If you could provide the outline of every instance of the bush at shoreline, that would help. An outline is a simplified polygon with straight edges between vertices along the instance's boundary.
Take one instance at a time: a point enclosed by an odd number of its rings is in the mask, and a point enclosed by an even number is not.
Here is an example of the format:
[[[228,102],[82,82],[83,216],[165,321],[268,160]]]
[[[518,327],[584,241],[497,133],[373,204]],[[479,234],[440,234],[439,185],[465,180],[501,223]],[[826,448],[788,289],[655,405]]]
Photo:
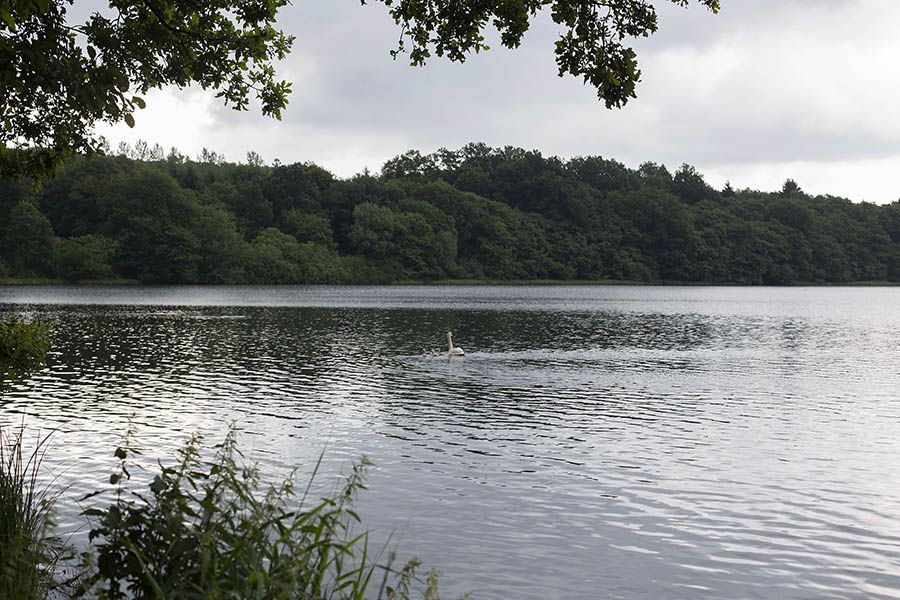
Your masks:
[[[24,427],[11,434],[0,431],[0,597],[20,599],[69,598],[201,599],[218,598],[325,600],[408,599],[439,600],[437,576],[433,569],[419,579],[417,559],[396,565],[393,553],[384,556],[369,549],[367,534],[358,532],[360,521],[352,503],[365,486],[366,458],[353,466],[342,487],[317,500],[310,497],[310,483],[297,487],[294,472],[278,484],[265,484],[257,465],[244,461],[237,445],[237,432],[232,426],[210,459],[199,436],[192,437],[178,452],[173,463],[161,466],[147,489],[134,489],[130,484],[131,459],[141,453],[128,433],[114,453],[119,465],[109,478],[110,487],[80,499],[88,526],[89,545],[78,554],[61,542],[53,520],[53,505],[59,497],[40,484],[40,466],[47,447],[47,437],[40,439],[31,455],[23,451]]]

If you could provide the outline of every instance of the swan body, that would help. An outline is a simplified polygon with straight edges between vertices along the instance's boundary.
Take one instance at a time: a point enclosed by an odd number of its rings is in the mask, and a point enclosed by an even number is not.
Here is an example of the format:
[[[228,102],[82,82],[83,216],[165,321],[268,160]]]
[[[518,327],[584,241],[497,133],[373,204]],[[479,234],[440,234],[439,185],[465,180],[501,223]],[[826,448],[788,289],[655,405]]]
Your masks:
[[[447,333],[448,345],[448,356],[464,356],[465,354],[464,350],[459,347],[454,347],[452,337],[452,332],[448,331]]]

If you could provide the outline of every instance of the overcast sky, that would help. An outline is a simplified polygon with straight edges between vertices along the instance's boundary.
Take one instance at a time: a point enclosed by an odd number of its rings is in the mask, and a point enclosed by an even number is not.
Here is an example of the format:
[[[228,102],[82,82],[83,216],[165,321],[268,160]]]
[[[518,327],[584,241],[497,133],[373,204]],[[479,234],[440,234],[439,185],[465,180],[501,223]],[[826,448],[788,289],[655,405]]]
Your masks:
[[[365,169],[378,170],[386,159],[412,148],[428,153],[441,147],[456,148],[470,141],[537,149],[547,156],[603,155],[634,167],[645,161],[662,162],[674,170],[683,163],[694,164],[716,188],[730,180],[735,188],[779,189],[786,178],[794,178],[806,192],[834,194],[883,204],[900,198],[900,3],[896,0],[722,0],[722,11],[715,16],[694,3],[688,11],[660,1],[660,32],[637,46],[643,76],[635,98],[622,110],[607,110],[579,80],[557,77],[552,48],[557,29],[546,17],[535,22],[518,51],[495,48],[460,65],[439,60],[415,69],[387,54],[396,44],[397,30],[380,4],[360,5],[358,0],[299,0],[282,11],[279,26],[297,37],[291,57],[280,67],[281,76],[293,82],[294,91],[283,122],[266,119],[256,112],[235,113],[202,91],[170,89],[148,95],[148,108],[137,115],[137,126],[98,129],[114,143],[142,138],[195,156],[203,146],[225,154],[229,160],[243,160],[248,149],[258,151],[266,161],[313,161],[344,177]]]

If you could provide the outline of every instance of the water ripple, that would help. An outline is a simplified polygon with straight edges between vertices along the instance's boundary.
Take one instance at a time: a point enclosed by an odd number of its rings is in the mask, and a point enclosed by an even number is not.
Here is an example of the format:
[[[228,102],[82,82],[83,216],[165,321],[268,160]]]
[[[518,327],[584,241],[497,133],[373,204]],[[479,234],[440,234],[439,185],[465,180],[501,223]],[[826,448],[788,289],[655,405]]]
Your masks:
[[[101,486],[114,462],[109,452],[130,422],[146,450],[145,463],[167,456],[194,431],[219,436],[228,422],[238,423],[247,454],[276,470],[313,463],[325,446],[325,473],[335,474],[363,453],[377,461],[359,508],[377,540],[394,532],[402,550],[440,566],[451,595],[468,590],[477,598],[858,598],[900,598],[900,480],[895,476],[900,439],[899,289],[598,288],[594,287],[454,288],[0,288],[0,315],[46,319],[52,326],[54,347],[45,370],[2,391],[0,421],[57,430],[49,462],[71,498]],[[448,328],[468,353],[462,360],[429,355],[441,348]]]

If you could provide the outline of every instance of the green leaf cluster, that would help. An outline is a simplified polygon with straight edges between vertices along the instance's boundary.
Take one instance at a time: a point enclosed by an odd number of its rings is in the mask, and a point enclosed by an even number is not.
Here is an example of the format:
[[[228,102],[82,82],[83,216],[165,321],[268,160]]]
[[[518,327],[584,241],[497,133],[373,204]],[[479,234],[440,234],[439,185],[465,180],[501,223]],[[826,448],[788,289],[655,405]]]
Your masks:
[[[366,534],[354,531],[359,519],[352,502],[365,487],[365,471],[370,463],[365,458],[353,467],[343,486],[330,496],[313,501],[309,487],[295,488],[294,474],[277,484],[264,484],[257,465],[245,462],[237,446],[237,434],[232,427],[212,458],[204,459],[199,437],[193,437],[178,453],[176,464],[161,467],[145,493],[131,490],[129,460],[140,453],[127,439],[114,453],[121,466],[109,477],[115,500],[86,508],[83,514],[91,520],[91,546],[75,597],[156,599],[227,598],[261,599],[360,600],[377,596],[399,600],[410,598],[417,587],[421,587],[424,600],[438,600],[437,586],[430,581],[417,585],[416,560],[396,572],[390,564],[378,564],[369,549]]]
[[[635,94],[635,85],[640,79],[636,53],[628,44],[635,38],[647,37],[658,30],[657,10],[648,0],[494,0],[462,3],[443,0],[378,0],[388,7],[391,16],[401,29],[401,37],[393,56],[408,52],[412,66],[423,66],[433,54],[463,63],[469,55],[489,49],[486,38],[488,28],[496,31],[503,46],[511,49],[519,46],[533,19],[543,10],[547,10],[561,31],[555,45],[555,56],[560,76],[569,75],[582,78],[585,83],[595,88],[599,99],[609,108],[624,106]],[[720,9],[719,0],[697,0],[714,13]],[[688,6],[688,0],[671,0],[675,5]]]
[[[219,598],[325,600],[361,600],[365,598],[439,600],[437,573],[432,569],[421,579],[417,574],[421,563],[413,558],[397,569],[394,554],[371,553],[353,502],[364,488],[368,462],[364,457],[334,491],[316,499],[312,483],[319,470],[321,456],[306,487],[295,488],[295,471],[279,482],[264,479],[256,464],[245,462],[238,448],[236,429],[231,426],[223,442],[215,446],[213,455],[201,446],[201,438],[195,435],[178,451],[174,464],[159,463],[159,471],[148,485],[130,481],[141,452],[133,443],[133,429],[128,430],[113,454],[119,465],[109,477],[109,487],[88,494],[79,501],[88,525],[88,543],[78,551],[58,535],[53,511],[60,494],[51,492],[41,465],[48,448],[49,435],[38,439],[30,455],[25,449],[24,426],[12,433],[0,428],[0,597],[30,600],[50,598],[149,599],[215,599]]]
[[[277,79],[273,64],[286,56],[294,39],[274,27],[277,13],[289,0],[111,0],[106,12],[93,12],[84,23],[71,23],[67,10],[70,2],[59,0],[0,0],[0,177],[45,177],[73,154],[97,152],[103,144],[92,132],[96,122],[125,122],[132,128],[135,123],[134,112],[145,107],[144,96],[148,91],[170,85],[185,87],[192,84],[217,91],[217,96],[236,109],[247,110],[252,96],[259,102],[263,113],[280,119],[292,84]]]
[[[50,345],[50,335],[47,324],[19,322],[5,323],[0,322],[0,383],[7,379],[14,378],[36,370],[42,365],[49,351]]]
[[[102,141],[91,133],[96,122],[123,122],[134,128],[134,111],[145,107],[143,96],[150,90],[172,85],[182,87],[194,84],[217,91],[217,96],[238,110],[246,110],[253,95],[264,113],[280,120],[292,83],[276,78],[274,64],[285,58],[295,39],[274,28],[276,14],[290,0],[109,0],[107,13],[95,12],[83,23],[70,22],[67,9],[73,0],[0,0],[0,177],[28,176],[39,180],[51,174],[70,156],[104,150]],[[559,75],[575,75],[594,88],[608,108],[624,106],[633,96],[641,75],[631,40],[652,35],[658,28],[656,8],[647,0],[499,0],[468,2],[438,0],[380,0],[400,29],[399,46],[391,52],[394,57],[408,51],[411,65],[424,65],[433,54],[463,63],[470,54],[487,50],[487,29],[494,28],[503,47],[517,48],[534,18],[546,9],[561,31],[554,49]],[[697,0],[711,11],[719,11],[719,0]],[[686,7],[689,0],[669,0]]]

